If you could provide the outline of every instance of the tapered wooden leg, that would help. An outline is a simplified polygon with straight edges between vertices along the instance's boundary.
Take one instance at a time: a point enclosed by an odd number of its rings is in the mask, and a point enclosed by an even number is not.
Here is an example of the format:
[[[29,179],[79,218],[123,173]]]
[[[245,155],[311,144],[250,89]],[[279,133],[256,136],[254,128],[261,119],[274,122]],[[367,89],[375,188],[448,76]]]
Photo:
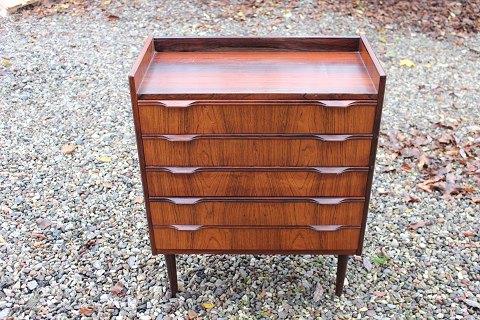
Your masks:
[[[338,258],[337,272],[336,281],[336,295],[340,297],[343,291],[344,283],[347,267],[348,260],[349,256],[347,255],[339,255]]]
[[[175,297],[178,291],[177,273],[176,268],[176,262],[175,255],[173,254],[164,254],[165,257],[167,269],[169,281],[171,292],[171,297]]]

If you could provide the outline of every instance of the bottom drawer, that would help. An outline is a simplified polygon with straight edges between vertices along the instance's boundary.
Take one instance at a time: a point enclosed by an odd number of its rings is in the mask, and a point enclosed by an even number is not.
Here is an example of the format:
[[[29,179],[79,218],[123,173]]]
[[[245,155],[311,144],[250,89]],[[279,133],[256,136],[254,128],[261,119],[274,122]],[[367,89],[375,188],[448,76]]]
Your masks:
[[[359,227],[311,226],[292,228],[255,227],[234,227],[170,226],[154,228],[154,240],[157,253],[183,253],[194,252],[199,253],[222,252],[226,253],[243,252],[270,253],[275,251],[282,252],[313,252],[353,252],[357,249],[361,229]]]

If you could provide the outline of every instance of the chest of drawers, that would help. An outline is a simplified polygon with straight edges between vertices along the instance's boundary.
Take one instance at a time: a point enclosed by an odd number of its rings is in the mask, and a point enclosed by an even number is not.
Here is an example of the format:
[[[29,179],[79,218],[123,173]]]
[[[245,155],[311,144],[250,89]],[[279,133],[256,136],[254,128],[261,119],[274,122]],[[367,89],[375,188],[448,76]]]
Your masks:
[[[338,255],[336,294],[341,295],[349,255],[362,253],[386,77],[364,36],[355,37],[258,38],[149,38],[133,67],[129,79],[140,165],[152,253],[165,255],[172,294],[177,293],[175,255],[224,253],[247,254],[327,254]]]

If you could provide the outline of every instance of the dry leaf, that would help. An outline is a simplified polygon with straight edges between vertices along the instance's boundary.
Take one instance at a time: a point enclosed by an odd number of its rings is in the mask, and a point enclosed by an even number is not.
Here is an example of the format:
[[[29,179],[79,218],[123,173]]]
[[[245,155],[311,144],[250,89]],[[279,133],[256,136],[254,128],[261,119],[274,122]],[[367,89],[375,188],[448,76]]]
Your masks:
[[[442,121],[434,123],[434,127],[439,127],[441,128],[453,130],[455,126],[458,126],[459,124],[459,122],[455,120],[453,121],[445,120],[447,121]]]
[[[383,188],[378,188],[377,190],[379,195],[387,195],[391,193]]]
[[[2,244],[6,243],[5,239],[0,235],[0,244]]]
[[[415,66],[414,62],[409,59],[401,59],[400,62],[400,66],[413,67]]]
[[[112,294],[120,297],[121,296],[123,296],[124,292],[123,293],[124,288],[122,284],[119,281],[116,285],[111,287],[111,292]]]
[[[95,310],[95,309],[91,308],[93,307],[85,306],[87,307],[81,307],[79,311],[81,315],[88,316],[92,315]]]
[[[69,145],[65,145],[61,148],[61,152],[65,154],[72,154],[74,151],[76,147],[76,146]]]
[[[479,303],[475,301],[464,298],[460,300],[464,301],[463,302],[470,306],[474,308],[480,309],[480,303]]]
[[[367,271],[371,271],[373,267],[373,266],[369,258],[367,257],[363,257],[363,265]]]
[[[422,227],[426,225],[425,221],[421,220],[420,221],[413,223],[412,223],[408,225],[408,229],[413,230],[417,230],[417,229]]]
[[[477,191],[477,189],[471,186],[464,186],[463,189],[466,193],[476,193]]]
[[[194,311],[193,310],[189,310],[188,313],[188,319],[194,319],[198,318],[198,314]]]
[[[214,304],[210,303],[204,303],[203,306],[205,309],[210,309],[214,307]]]
[[[435,183],[441,181],[441,178],[434,178],[425,181],[417,185],[419,189],[420,189],[427,192],[432,192]]]
[[[386,295],[388,293],[384,292],[376,291],[375,290],[374,295],[378,297],[382,297]]]
[[[421,202],[420,198],[417,197],[413,195],[408,195],[406,201],[407,199],[407,202],[413,203],[417,202]]]
[[[415,139],[415,145],[422,146],[426,145],[432,142],[433,139],[429,136],[417,136]]]
[[[404,162],[401,167],[403,171],[407,172],[407,173],[411,172],[412,169],[410,165],[409,165],[405,162]]]
[[[476,234],[474,231],[470,230],[466,231],[462,234],[466,237],[474,237]]]
[[[143,196],[135,196],[134,201],[135,203],[139,204],[143,203]]]
[[[114,186],[113,185],[111,182],[104,182],[103,185],[105,188],[110,189]]]
[[[320,301],[323,296],[324,292],[324,290],[320,283],[321,282],[318,282],[313,297],[313,301],[316,302]]]
[[[2,64],[4,67],[8,67],[12,66],[12,63],[8,60],[4,60],[3,59]]]
[[[417,148],[405,148],[401,150],[401,155],[405,158],[409,158],[413,157],[418,158],[420,157],[420,150]]]
[[[120,19],[120,17],[112,14],[111,14],[107,16],[107,19],[111,21]]]
[[[37,220],[37,226],[42,229],[46,229],[47,228],[50,226],[51,226],[52,222],[49,219],[41,218]]]
[[[47,115],[43,115],[39,118],[41,121],[45,121],[48,120],[53,119],[53,116]]]
[[[419,159],[419,161],[417,165],[419,169],[421,169],[427,167],[430,162],[430,159],[424,154],[422,154]]]
[[[32,237],[42,240],[46,239],[47,238],[44,234],[33,232],[32,233]]]
[[[467,127],[467,128],[469,131],[473,131],[480,132],[480,125],[475,125],[471,126]]]
[[[260,291],[259,297],[260,299],[264,298],[267,294],[267,292],[266,291],[262,291],[261,293]]]
[[[34,242],[33,245],[34,248],[39,248],[42,244],[43,243],[36,241],[38,242]]]
[[[88,240],[84,245],[84,248],[87,249],[88,249],[94,245],[96,244],[96,239],[92,239]]]
[[[4,207],[2,204],[1,209],[4,214],[8,214],[12,211],[9,207],[5,206]]]
[[[96,159],[102,162],[110,162],[112,161],[110,157],[106,156],[101,156],[103,157],[97,157]]]
[[[442,304],[443,306],[444,302],[443,299],[441,297],[437,296],[435,299],[435,302],[438,304]]]
[[[287,19],[292,17],[292,12],[289,10],[287,10],[283,15],[286,19],[287,17]]]

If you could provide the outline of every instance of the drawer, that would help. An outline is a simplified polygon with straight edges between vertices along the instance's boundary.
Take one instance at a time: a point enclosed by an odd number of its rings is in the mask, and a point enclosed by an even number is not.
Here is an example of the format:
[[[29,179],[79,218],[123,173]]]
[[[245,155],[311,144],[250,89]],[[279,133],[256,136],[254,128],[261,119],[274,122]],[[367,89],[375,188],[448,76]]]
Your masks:
[[[300,167],[280,168],[259,167],[255,168],[243,167],[238,168],[226,167],[165,167],[161,168],[146,168],[148,191],[150,196],[168,197],[177,196],[182,197],[229,196],[259,197],[264,196],[279,197],[283,196],[292,197],[298,196],[315,197],[364,197],[367,183],[368,168],[342,168],[316,167],[304,168]]]
[[[371,136],[337,135],[265,135],[261,136],[249,135],[227,135],[223,136],[215,135],[165,135],[163,136],[144,136],[143,141],[145,162],[147,166],[234,166],[368,166],[369,162],[371,142]]]
[[[260,253],[273,251],[290,252],[340,251],[353,251],[357,250],[360,234],[360,228],[352,227],[347,228],[329,225],[331,226],[312,226],[289,228],[260,227],[256,226],[240,227],[224,227],[182,226],[154,227],[154,240],[157,253],[168,252],[216,252],[228,250],[230,252],[243,251]]]
[[[362,224],[364,204],[364,198],[250,198],[213,198],[158,198],[149,202],[150,213],[153,225],[257,225],[270,226],[283,225],[290,226],[313,225],[335,225],[356,226]]]
[[[163,101],[150,101],[139,101],[139,117],[143,134],[198,134],[205,133],[228,134],[244,134],[248,133],[257,134],[293,133],[310,134],[369,134],[373,132],[376,104],[376,100],[359,100],[293,101],[182,101],[175,100]]]

